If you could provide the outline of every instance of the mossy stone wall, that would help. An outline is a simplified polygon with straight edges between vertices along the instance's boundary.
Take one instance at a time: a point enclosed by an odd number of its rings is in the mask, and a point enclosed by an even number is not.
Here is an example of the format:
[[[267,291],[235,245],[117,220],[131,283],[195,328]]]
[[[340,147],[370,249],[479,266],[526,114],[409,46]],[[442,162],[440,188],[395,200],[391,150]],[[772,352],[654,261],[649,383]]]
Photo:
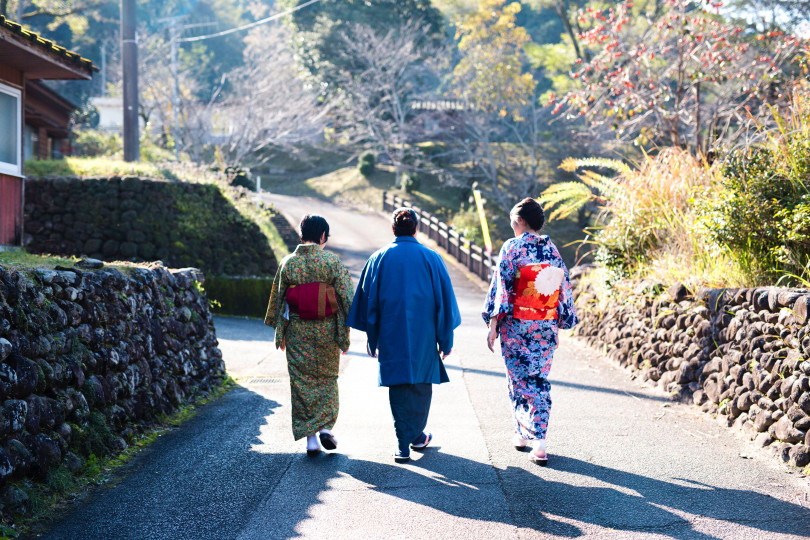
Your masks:
[[[198,267],[207,275],[239,275],[274,274],[277,262],[267,239],[255,223],[241,215],[215,185],[186,183],[114,176],[101,178],[56,177],[29,178],[26,182],[26,199],[25,244],[30,251],[49,254],[87,256],[103,260],[151,261],[160,260],[170,267]]]
[[[83,269],[73,267],[23,272],[0,265],[0,517],[7,523],[27,508],[26,494],[11,481],[48,478],[49,473],[68,469],[75,474],[90,466],[102,455],[121,452],[155,419],[172,412],[191,399],[222,385],[226,375],[206,297],[200,286],[203,276],[194,269],[171,271],[163,267],[126,269],[127,275],[114,268]]]

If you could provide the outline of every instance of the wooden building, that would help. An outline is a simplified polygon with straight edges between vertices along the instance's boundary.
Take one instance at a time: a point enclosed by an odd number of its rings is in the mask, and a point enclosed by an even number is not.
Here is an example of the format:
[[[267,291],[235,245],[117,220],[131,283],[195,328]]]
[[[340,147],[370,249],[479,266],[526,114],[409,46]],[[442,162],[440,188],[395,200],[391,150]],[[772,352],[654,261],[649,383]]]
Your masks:
[[[64,101],[59,105],[55,94],[41,85],[31,85],[30,81],[66,79],[90,79],[97,68],[88,60],[36,34],[25,30],[19,25],[0,15],[0,245],[7,244],[20,245],[23,236],[24,178],[24,113],[32,112],[31,120],[43,124],[46,144],[54,137],[48,137],[47,123],[58,119],[60,106],[64,109],[68,104]],[[34,108],[26,107],[27,95],[30,90]],[[34,119],[37,110],[46,112]],[[41,144],[39,137],[37,151],[40,155]]]
[[[57,159],[72,154],[70,140],[70,122],[72,112],[79,107],[41,82],[28,80],[25,87],[24,123],[23,132],[23,155],[25,160],[32,159]]]

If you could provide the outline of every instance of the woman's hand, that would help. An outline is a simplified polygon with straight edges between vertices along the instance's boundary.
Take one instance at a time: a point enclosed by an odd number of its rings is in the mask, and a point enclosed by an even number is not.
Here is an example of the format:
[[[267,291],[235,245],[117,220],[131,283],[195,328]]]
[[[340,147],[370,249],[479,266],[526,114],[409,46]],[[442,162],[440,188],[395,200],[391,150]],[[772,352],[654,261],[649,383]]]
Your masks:
[[[490,324],[489,332],[487,338],[487,344],[490,351],[495,352],[494,347],[494,343],[497,337],[497,321],[493,320]]]
[[[280,344],[278,348],[283,352],[285,351],[285,346],[286,346],[284,337],[283,339],[282,337]]]

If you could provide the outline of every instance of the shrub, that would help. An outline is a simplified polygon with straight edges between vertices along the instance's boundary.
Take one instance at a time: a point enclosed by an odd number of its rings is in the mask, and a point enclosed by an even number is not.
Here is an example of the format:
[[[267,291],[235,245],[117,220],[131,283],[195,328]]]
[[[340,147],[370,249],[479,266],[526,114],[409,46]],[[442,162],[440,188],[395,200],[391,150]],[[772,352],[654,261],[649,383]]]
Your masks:
[[[603,274],[609,284],[630,276],[667,282],[680,281],[692,286],[721,286],[741,283],[740,272],[723,247],[712,243],[700,229],[695,200],[704,193],[712,193],[719,180],[719,167],[711,167],[681,149],[669,148],[654,156],[646,156],[637,170],[615,161],[594,159],[566,160],[563,165],[568,171],[584,167],[616,170],[620,174],[612,179],[587,169],[579,175],[582,182],[572,182],[556,185],[544,192],[541,203],[558,207],[550,213],[550,219],[575,213],[583,204],[596,204],[599,209],[597,224],[591,230],[596,262],[606,270]]]
[[[141,162],[155,163],[166,162],[175,160],[174,152],[168,149],[164,148],[157,144],[144,132],[141,137],[139,147]]]
[[[225,173],[228,179],[229,185],[236,186],[247,188],[246,189],[255,191],[256,187],[255,181],[251,180],[249,171],[240,167],[230,166],[225,168]]]
[[[406,173],[401,176],[400,185],[401,189],[409,193],[420,189],[421,184],[421,179],[419,175],[415,173]]]
[[[481,231],[480,218],[476,207],[472,204],[470,207],[454,215],[452,219],[451,224],[456,230],[467,238],[473,241],[478,245],[484,247],[484,242],[483,235]]]
[[[75,139],[73,144],[76,154],[89,157],[111,156],[122,152],[123,148],[123,144],[120,134],[116,133],[109,133],[97,130],[89,129],[87,130],[75,130]]]
[[[246,277],[219,276],[206,278],[204,287],[209,300],[215,302],[212,308],[213,313],[222,314],[244,316],[263,318],[265,314],[273,280],[272,276],[264,277]]]
[[[446,144],[442,143],[428,143],[419,145],[419,149],[426,160],[436,166],[441,167],[449,167],[452,163],[452,158],[453,152],[449,150]]]
[[[370,151],[362,153],[359,159],[359,163],[367,163],[372,166],[376,166],[376,155]]]
[[[358,163],[358,170],[364,177],[368,177],[373,174],[376,168],[376,158],[374,152],[364,152],[360,157]]]
[[[810,85],[794,88],[789,112],[774,111],[777,129],[763,134],[766,142],[742,151],[732,153],[723,164],[722,190],[701,204],[705,229],[715,242],[728,247],[745,266],[751,275],[762,276],[766,281],[783,280],[806,283],[810,272]]]
[[[771,149],[760,147],[746,152],[733,154],[723,167],[724,179],[722,189],[718,194],[704,202],[702,218],[705,229],[716,243],[727,246],[740,257],[748,261],[749,272],[773,281],[789,274],[804,276],[810,262],[810,190],[802,185],[801,179],[779,174],[774,166],[779,157]],[[810,139],[802,148],[794,147],[796,161],[800,168],[810,171]]]

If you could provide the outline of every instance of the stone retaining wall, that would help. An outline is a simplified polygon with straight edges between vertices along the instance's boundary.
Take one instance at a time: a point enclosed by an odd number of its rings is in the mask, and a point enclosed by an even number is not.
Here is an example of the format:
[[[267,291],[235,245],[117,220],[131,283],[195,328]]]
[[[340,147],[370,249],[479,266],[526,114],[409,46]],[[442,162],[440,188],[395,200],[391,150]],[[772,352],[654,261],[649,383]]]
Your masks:
[[[741,427],[761,446],[768,446],[784,461],[801,467],[810,463],[810,360],[810,290],[772,288],[701,290],[693,295],[683,285],[677,284],[665,291],[662,286],[641,285],[635,292],[617,299],[601,298],[590,288],[579,288],[577,303],[581,324],[575,328],[575,334],[584,337],[591,345],[606,349],[609,357],[636,372],[641,379],[656,384],[675,399],[693,402],[707,412],[727,415],[729,425]]]
[[[164,268],[97,268],[101,261],[82,261],[74,267],[21,272],[0,265],[0,512],[7,521],[26,507],[26,494],[9,481],[30,478],[45,479],[53,469],[63,467],[78,473],[90,458],[123,451],[143,427],[160,415],[170,413],[194,396],[219,386],[226,376],[206,298],[198,285],[204,277],[195,269],[171,270]]]
[[[268,241],[257,224],[243,216],[215,185],[165,181],[130,177],[79,178],[75,177],[30,178],[26,181],[25,244],[29,251],[70,256],[87,256],[108,261],[147,261],[160,260],[172,267],[194,266],[209,275],[273,275],[278,264]]]

